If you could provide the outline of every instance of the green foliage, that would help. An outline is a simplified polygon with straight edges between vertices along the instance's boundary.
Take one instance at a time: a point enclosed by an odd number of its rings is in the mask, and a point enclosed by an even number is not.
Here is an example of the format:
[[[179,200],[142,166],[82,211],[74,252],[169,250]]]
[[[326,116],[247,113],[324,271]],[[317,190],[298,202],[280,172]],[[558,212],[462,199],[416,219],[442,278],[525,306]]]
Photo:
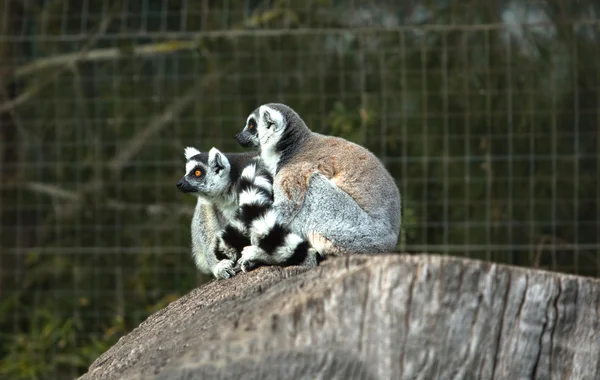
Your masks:
[[[362,141],[362,135],[360,127],[360,114],[355,110],[349,111],[343,102],[336,102],[325,123],[330,127],[329,134],[336,136],[341,136],[353,142],[359,143],[360,144],[365,142]]]
[[[10,379],[39,379],[50,378],[53,374],[58,376],[70,373],[74,375],[86,369],[90,363],[113,344],[125,330],[122,322],[115,321],[115,325],[100,338],[94,337],[86,339],[84,343],[77,341],[87,334],[78,319],[70,318],[63,318],[51,312],[49,306],[31,310],[32,314],[29,318],[29,324],[24,332],[16,332],[3,340],[3,345],[9,349],[0,361],[0,377]]]

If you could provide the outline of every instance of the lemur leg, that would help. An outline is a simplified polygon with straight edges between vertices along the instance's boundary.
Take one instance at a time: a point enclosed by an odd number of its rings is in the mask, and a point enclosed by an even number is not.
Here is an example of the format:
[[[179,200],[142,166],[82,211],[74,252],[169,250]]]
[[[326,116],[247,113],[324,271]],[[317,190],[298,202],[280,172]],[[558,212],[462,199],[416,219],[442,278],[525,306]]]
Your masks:
[[[217,234],[215,245],[214,255],[219,262],[213,269],[213,274],[218,278],[229,278],[233,276],[242,269],[235,265],[242,253],[243,247],[250,245],[250,240],[247,229],[239,220],[235,219],[230,222],[224,229]]]
[[[375,220],[358,205],[355,200],[320,173],[314,173],[309,179],[309,183],[303,203],[299,211],[289,224],[290,229],[307,237],[311,244],[315,248],[323,255],[343,253],[366,253],[389,252],[394,250],[398,239],[398,231],[392,231],[390,227],[380,221]]]
[[[192,254],[197,267],[202,273],[211,274],[217,278],[228,278],[235,274],[233,268],[234,262],[224,255],[220,255],[218,250],[219,244],[220,232],[225,224],[223,216],[217,211],[214,205],[199,198],[197,201],[196,207],[191,227],[192,247]]]
[[[214,262],[211,268],[211,271],[215,278],[220,279],[227,279],[234,276],[236,273],[234,266],[238,256],[238,251],[233,247],[227,244],[228,237],[226,233],[227,229],[225,229],[217,233],[215,237],[214,236],[213,248],[209,256],[212,262]]]
[[[219,259],[228,259],[235,262],[240,258],[242,249],[250,243],[247,230],[239,221],[234,220],[227,224],[223,230],[218,233],[217,238],[217,247],[216,254]]]

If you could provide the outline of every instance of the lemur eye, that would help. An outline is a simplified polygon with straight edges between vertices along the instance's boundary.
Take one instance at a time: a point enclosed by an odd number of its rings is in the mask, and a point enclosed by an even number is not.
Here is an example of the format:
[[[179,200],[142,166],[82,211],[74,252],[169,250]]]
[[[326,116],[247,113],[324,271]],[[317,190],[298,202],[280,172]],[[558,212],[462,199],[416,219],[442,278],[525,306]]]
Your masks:
[[[195,176],[198,177],[201,175],[201,171],[200,170],[196,170],[194,173]]]
[[[253,129],[253,125],[251,122],[248,126],[248,129],[251,130]]]

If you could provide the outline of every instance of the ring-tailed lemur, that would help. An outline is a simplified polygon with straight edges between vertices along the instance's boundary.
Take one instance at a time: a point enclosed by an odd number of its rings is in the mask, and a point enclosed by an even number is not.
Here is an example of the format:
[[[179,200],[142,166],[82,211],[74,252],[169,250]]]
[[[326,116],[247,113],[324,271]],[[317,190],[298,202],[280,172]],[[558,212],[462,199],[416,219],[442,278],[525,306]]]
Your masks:
[[[244,250],[254,245],[256,250],[266,253],[266,258],[257,257],[240,265],[241,270],[247,271],[261,264],[273,264],[268,260],[272,257],[278,257],[277,263],[285,265],[316,265],[317,255],[315,250],[310,247],[307,241],[292,233],[279,222],[278,216],[273,209],[272,176],[262,167],[260,157],[252,158],[247,155],[233,154],[225,155],[214,148],[206,155],[194,148],[188,147],[185,152],[186,158],[186,173],[176,185],[183,192],[194,192],[199,198],[192,224],[193,253],[198,267],[212,273],[216,278],[227,278],[233,276],[237,269],[234,265]],[[219,226],[219,230],[215,230],[214,215],[216,211],[222,216]],[[213,204],[215,208],[212,215],[207,214],[206,201]],[[202,221],[210,222],[208,226],[202,225]],[[211,242],[207,248],[206,241]]]
[[[294,110],[283,104],[270,103],[260,106],[247,118],[246,127],[235,137],[239,144],[246,147],[258,147],[260,155],[269,171],[274,177],[274,206],[292,231],[309,240],[310,244],[322,255],[342,253],[372,253],[394,251],[398,239],[401,216],[400,194],[394,180],[377,157],[364,147],[340,138],[312,132]],[[239,259],[243,262],[253,259],[255,253],[249,251]]]
[[[224,155],[216,149],[212,149],[207,153],[202,153],[194,147],[187,147],[185,151],[186,164],[184,176],[177,183],[177,188],[184,193],[191,193],[197,197],[197,203],[191,225],[192,254],[197,267],[201,272],[211,274],[217,278],[228,278],[235,275],[234,265],[237,258],[226,254],[222,240],[223,234],[230,221],[234,218],[238,208],[236,183],[244,167],[256,157],[256,153],[241,153]],[[242,248],[249,242],[243,241],[238,245]]]

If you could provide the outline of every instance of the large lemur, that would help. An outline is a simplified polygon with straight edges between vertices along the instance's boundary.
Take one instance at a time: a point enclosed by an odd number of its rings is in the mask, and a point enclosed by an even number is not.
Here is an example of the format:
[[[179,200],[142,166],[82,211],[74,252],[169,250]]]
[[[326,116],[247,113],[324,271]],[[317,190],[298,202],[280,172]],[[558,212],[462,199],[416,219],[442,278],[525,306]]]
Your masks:
[[[186,162],[186,174],[176,183],[181,192],[197,194],[198,199],[191,227],[192,235],[192,251],[197,267],[205,273],[211,273],[218,278],[229,278],[237,272],[235,264],[245,249],[253,244],[270,254],[267,260],[257,259],[245,262],[238,268],[245,271],[262,264],[273,264],[269,259],[273,257],[277,259],[277,263],[288,265],[315,265],[319,258],[314,249],[310,248],[308,242],[290,231],[282,225],[277,214],[273,208],[272,177],[262,165],[262,160],[254,154],[223,154],[213,147],[208,154],[199,152],[196,148],[189,147],[185,149]]]
[[[245,147],[258,147],[260,155],[269,171],[274,177],[274,206],[292,231],[309,240],[310,244],[322,255],[345,253],[374,253],[394,250],[398,240],[401,216],[401,204],[399,191],[394,180],[377,157],[365,148],[341,138],[319,134],[311,131],[297,113],[287,105],[273,103],[260,106],[247,119],[245,128],[235,137],[239,144]],[[258,257],[262,257],[266,254],[254,248],[245,251],[240,261],[251,261]]]

